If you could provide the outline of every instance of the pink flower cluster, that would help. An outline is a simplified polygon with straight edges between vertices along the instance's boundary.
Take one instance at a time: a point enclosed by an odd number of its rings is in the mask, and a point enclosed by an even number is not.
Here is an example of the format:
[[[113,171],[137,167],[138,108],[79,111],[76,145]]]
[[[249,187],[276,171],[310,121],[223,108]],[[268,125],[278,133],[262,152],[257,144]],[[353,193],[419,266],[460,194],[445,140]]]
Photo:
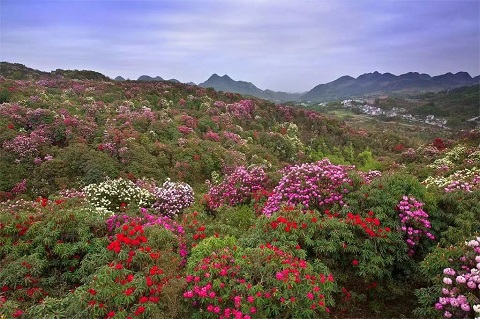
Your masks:
[[[255,109],[255,106],[252,100],[242,100],[237,103],[230,104],[226,105],[226,109],[228,113],[232,114],[235,117],[239,119],[250,119],[253,117],[253,113]]]
[[[204,133],[203,138],[204,136],[204,139],[213,141],[218,142],[220,141],[220,137],[219,134],[211,131],[207,131],[209,132]]]
[[[443,312],[443,318],[470,318],[474,316],[474,311],[475,303],[480,304],[480,237],[476,237],[475,239],[465,242],[465,254],[460,259],[461,264],[458,270],[451,268],[445,268],[443,271],[444,277],[442,281],[443,283],[442,294],[435,306],[436,309]]]
[[[376,170],[371,170],[367,172],[359,172],[359,174],[364,180],[366,184],[370,184],[371,183],[373,179],[378,178],[382,176],[382,174],[380,171]]]
[[[342,205],[344,204],[343,195],[348,192],[347,185],[352,182],[348,175],[349,170],[354,169],[350,166],[334,165],[327,159],[313,163],[309,163],[287,167],[282,170],[283,176],[278,184],[269,198],[263,210],[264,214],[269,216],[280,209],[281,204],[292,206],[303,205],[305,209],[317,209],[322,210],[330,208],[335,203]]]
[[[187,288],[183,295],[185,299],[191,299],[194,306],[200,308],[199,311],[209,313],[205,318],[233,318],[238,319],[265,318],[265,311],[269,306],[292,309],[296,313],[291,317],[298,318],[301,311],[308,307],[319,315],[330,311],[326,304],[326,296],[334,285],[335,280],[332,274],[316,273],[308,262],[269,244],[259,246],[254,260],[262,260],[258,265],[254,265],[252,255],[245,254],[240,257],[236,248],[233,253],[228,247],[213,252],[201,260],[194,268],[194,272],[186,276]],[[269,271],[262,273],[262,267],[268,267]],[[258,268],[253,270],[248,267]],[[252,272],[258,273],[254,276]]]
[[[472,188],[474,185],[472,185],[469,183],[465,181],[455,180],[457,181],[453,181],[444,187],[444,191],[447,192],[452,192],[458,190],[466,191],[467,192],[471,192],[473,191]]]
[[[181,125],[177,127],[178,131],[184,135],[187,135],[194,132],[194,130],[193,129],[189,127],[184,125]]]
[[[406,235],[406,242],[409,248],[408,253],[409,256],[413,256],[415,252],[415,246],[419,243],[422,236],[424,235],[431,240],[435,240],[435,236],[431,234],[429,230],[431,227],[429,216],[422,208],[424,204],[418,201],[413,197],[404,196],[397,206],[397,207],[401,224],[401,229]]]
[[[266,175],[264,171],[261,167],[255,166],[248,168],[239,165],[231,174],[225,176],[224,180],[219,185],[211,185],[208,192],[210,209],[215,209],[223,205],[234,206],[248,203],[252,200],[252,196],[257,192],[265,188],[266,186]]]
[[[3,143],[3,148],[8,151],[11,151],[17,154],[21,157],[31,156],[37,154],[40,146],[47,143],[49,141],[45,137],[40,135],[35,132],[32,132],[28,135],[18,135],[12,139],[8,140]]]
[[[242,144],[243,142],[240,135],[237,134],[229,131],[224,131],[223,133],[223,137],[234,142],[238,144]]]
[[[193,117],[186,114],[183,114],[181,118],[182,121],[184,125],[190,128],[195,129],[197,126],[197,119]]]
[[[11,190],[12,193],[16,195],[19,195],[26,192],[27,188],[26,186],[27,182],[27,179],[23,179],[23,180],[16,184]]]

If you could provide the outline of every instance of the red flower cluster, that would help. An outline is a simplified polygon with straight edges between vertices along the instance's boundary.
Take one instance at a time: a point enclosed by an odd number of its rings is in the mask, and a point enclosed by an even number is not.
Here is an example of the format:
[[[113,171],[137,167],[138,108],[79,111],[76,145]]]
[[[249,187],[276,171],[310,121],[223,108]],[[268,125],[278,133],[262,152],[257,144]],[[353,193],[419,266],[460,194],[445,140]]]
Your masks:
[[[349,223],[360,226],[370,237],[377,237],[386,238],[386,233],[390,233],[390,228],[386,227],[381,229],[379,219],[374,217],[374,214],[371,210],[369,213],[369,217],[364,218],[358,214],[348,213],[346,221]]]
[[[41,206],[44,207],[48,205],[48,198],[38,197],[36,200],[37,203],[40,203]]]
[[[143,234],[144,234],[143,226],[135,222],[131,222],[131,223],[123,225],[122,228],[123,233],[116,234],[116,240],[112,241],[108,246],[107,249],[119,253],[122,248],[122,244],[133,248],[134,247],[139,246],[143,243],[146,243],[147,239]]]
[[[160,301],[163,288],[174,276],[167,276],[164,270],[158,266],[157,261],[161,257],[161,252],[149,246],[147,238],[144,234],[144,227],[139,223],[134,221],[123,225],[120,229],[122,232],[117,234],[107,248],[115,253],[119,253],[123,250],[128,252],[128,257],[124,260],[120,260],[112,261],[109,265],[116,277],[114,279],[115,284],[125,286],[120,290],[119,295],[112,295],[111,298],[130,296],[135,296],[136,303],[131,305],[130,309],[120,308],[111,304],[110,300],[102,300],[102,295],[98,290],[106,288],[94,284],[88,291],[92,298],[88,303],[89,306],[102,309],[102,312],[105,318],[114,318],[119,311],[129,311],[131,315],[125,318],[129,318],[148,315],[148,311],[149,303],[158,304]],[[135,274],[131,271],[138,271],[139,264],[133,258],[141,252],[145,253],[151,258],[150,263],[146,265],[142,272]],[[143,274],[146,286],[142,288],[135,283],[133,279],[139,279]],[[142,259],[142,265],[146,261]]]
[[[280,226],[280,224],[286,225],[284,227],[284,231],[286,232],[290,232],[292,228],[293,229],[297,229],[298,228],[298,224],[294,221],[290,221],[286,218],[282,216],[279,216],[276,220],[271,222],[270,225],[272,228],[273,229],[278,229],[276,228]]]
[[[206,228],[204,224],[202,224],[197,220],[198,212],[192,212],[194,213],[184,215],[182,221],[182,225],[184,225],[185,230],[190,230],[192,234],[190,238],[193,239],[192,247],[196,247],[196,242],[206,238],[207,234],[206,233]]]

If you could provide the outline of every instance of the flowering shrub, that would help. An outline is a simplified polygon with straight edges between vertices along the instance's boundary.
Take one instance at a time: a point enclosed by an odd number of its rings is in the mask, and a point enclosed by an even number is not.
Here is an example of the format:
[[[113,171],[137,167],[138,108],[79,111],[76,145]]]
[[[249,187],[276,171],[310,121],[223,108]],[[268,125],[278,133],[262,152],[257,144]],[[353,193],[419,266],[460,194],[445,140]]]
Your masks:
[[[220,141],[220,137],[219,134],[211,131],[209,131],[204,134],[204,139],[210,140],[213,141],[218,142]]]
[[[377,178],[382,176],[382,174],[380,171],[376,170],[371,170],[367,172],[363,172],[359,171],[358,174],[363,178],[365,183],[368,184],[370,184],[374,178]]]
[[[431,225],[429,219],[429,215],[421,208],[424,204],[418,201],[413,197],[404,196],[397,206],[397,207],[401,224],[401,229],[405,234],[406,238],[406,242],[409,248],[408,253],[409,257],[415,254],[415,247],[419,242],[424,234],[429,239],[434,240],[435,238],[430,231]]]
[[[271,244],[260,245],[258,248],[246,249],[236,246],[235,238],[229,237],[222,239],[211,237],[202,242],[192,250],[192,256],[187,265],[187,288],[183,295],[186,299],[191,300],[194,316],[201,318],[276,318],[287,315],[291,318],[316,318],[325,317],[330,310],[328,306],[332,304],[331,293],[335,286],[333,277],[325,266],[319,263],[313,265],[302,259],[280,249]]]
[[[190,127],[183,125],[181,125],[177,127],[178,131],[184,135],[187,135],[194,132],[194,129]]]
[[[234,206],[242,204],[247,204],[252,200],[252,196],[266,187],[266,175],[262,167],[254,166],[247,168],[243,166],[239,166],[230,174],[226,176],[222,182],[216,185],[213,185],[208,182],[209,190],[207,195],[209,196],[208,209],[215,209],[223,205]]]
[[[416,309],[420,315],[429,314],[437,319],[440,315],[444,318],[476,318],[480,316],[480,237],[475,236],[468,239],[446,248],[439,247],[426,258],[422,263],[422,269],[427,276],[431,277],[432,281],[434,285],[428,291],[427,288],[421,289],[417,293],[424,308]],[[433,296],[434,300],[427,297]],[[432,314],[429,310],[433,310]]]
[[[352,169],[351,167],[331,164],[327,158],[323,160],[313,163],[304,164],[287,167],[281,171],[283,175],[279,183],[275,188],[272,195],[268,200],[263,210],[263,214],[270,215],[279,210],[282,204],[293,205],[301,204],[306,209],[322,209],[331,207],[335,203],[342,205],[344,204],[343,197],[348,191],[346,187],[351,181],[348,175],[348,171]]]
[[[47,143],[48,139],[43,136],[36,133],[37,132],[32,132],[28,135],[23,135],[25,134],[18,135],[14,138],[12,140],[6,141],[2,145],[5,150],[14,152],[21,157],[33,156],[39,153],[39,147]]]
[[[250,100],[242,100],[236,103],[226,105],[226,110],[235,117],[239,119],[249,119],[253,118],[253,113],[255,109],[255,104]]]
[[[349,314],[354,314],[359,309],[373,308],[378,305],[368,304],[361,300],[367,295],[374,299],[380,296],[385,297],[381,292],[391,286],[399,284],[392,278],[392,273],[398,262],[406,257],[403,249],[391,249],[402,241],[401,237],[389,228],[384,226],[376,216],[374,212],[356,214],[351,212],[347,213],[325,211],[321,213],[317,211],[305,211],[300,208],[295,208],[286,206],[269,217],[263,216],[257,220],[255,227],[251,227],[251,232],[239,241],[244,246],[255,247],[264,242],[269,242],[282,250],[313,263],[317,260],[321,260],[332,272],[339,287],[343,287],[349,291],[336,297],[337,310],[344,311]],[[352,299],[348,307],[341,302],[349,293]]]
[[[76,200],[60,200],[52,201],[45,198],[40,198],[34,202],[20,201],[7,203],[0,206],[0,315],[5,314],[10,318],[27,311],[31,307],[40,306],[42,301],[46,298],[63,298],[73,289],[82,283],[83,279],[91,275],[94,270],[98,265],[98,260],[94,262],[95,256],[106,254],[106,230],[104,222],[100,216],[91,214],[86,209],[79,207],[80,203]],[[35,315],[30,315],[31,318],[39,318]]]
[[[155,197],[149,192],[136,185],[131,181],[120,178],[114,180],[110,180],[97,184],[91,184],[83,188],[87,201],[97,210],[106,214],[111,214],[132,205],[138,207],[149,207]]]
[[[172,288],[183,286],[181,277],[177,275],[181,261],[173,250],[178,240],[171,231],[162,227],[145,227],[135,221],[131,221],[118,228],[118,232],[107,246],[109,253],[106,257],[108,264],[99,268],[85,285],[78,288],[67,297],[65,313],[71,315],[77,312],[85,317],[94,318],[153,318],[165,313],[174,304],[169,305],[165,297]],[[158,222],[155,226],[161,226]]]
[[[244,144],[246,143],[245,140],[242,139],[241,136],[235,133],[228,131],[223,131],[223,137],[227,140],[233,141],[234,143],[239,144]]]
[[[192,205],[194,201],[194,194],[193,190],[191,186],[185,183],[181,182],[172,182],[169,178],[163,183],[162,187],[156,188],[153,194],[155,197],[155,201],[152,206],[157,212],[165,216],[174,217],[182,213],[184,209]]]
[[[472,167],[457,171],[447,176],[435,176],[437,177],[430,176],[422,182],[428,187],[435,187],[442,188],[445,192],[460,191],[472,192],[475,188],[476,189],[480,188],[480,169],[476,167]]]

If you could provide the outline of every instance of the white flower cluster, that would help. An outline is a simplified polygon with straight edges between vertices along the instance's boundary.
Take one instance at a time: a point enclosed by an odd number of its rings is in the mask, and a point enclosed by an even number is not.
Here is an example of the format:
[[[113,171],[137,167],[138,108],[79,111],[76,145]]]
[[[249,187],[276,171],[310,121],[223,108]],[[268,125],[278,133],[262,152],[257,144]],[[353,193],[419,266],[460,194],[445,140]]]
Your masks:
[[[432,164],[426,165],[429,167],[435,169],[439,169],[447,167],[447,168],[451,168],[455,166],[455,165],[449,158],[445,157],[444,157],[434,161]]]
[[[448,159],[455,161],[455,160],[459,160],[462,156],[466,154],[467,150],[468,149],[464,146],[462,145],[458,145],[456,146],[445,154]]]
[[[186,208],[193,204],[194,200],[194,194],[193,190],[191,186],[185,183],[179,182],[173,182],[168,178],[161,187],[157,188],[154,193],[156,200],[153,206],[156,211],[165,216],[172,217],[176,216],[182,212]]]
[[[91,184],[83,188],[87,201],[95,208],[105,214],[111,214],[125,207],[133,204],[138,207],[148,207],[154,201],[154,196],[146,190],[136,185],[131,181],[120,178],[114,180],[110,180],[97,184]]]
[[[474,318],[476,319],[480,319],[480,304],[476,305],[475,306],[474,304],[473,309],[476,314],[478,316]]]
[[[458,164],[464,163],[471,164],[480,162],[480,150],[475,147],[471,148],[467,148],[466,146],[461,145],[457,145],[452,149],[445,153],[443,157],[436,160],[431,164],[427,166],[434,169],[451,168]]]
[[[422,182],[428,187],[434,187],[443,188],[445,192],[450,192],[456,190],[463,190],[469,192],[471,192],[473,188],[478,188],[480,185],[480,168],[474,167],[468,169],[464,169],[453,173],[448,176],[438,176],[436,177],[430,176]]]

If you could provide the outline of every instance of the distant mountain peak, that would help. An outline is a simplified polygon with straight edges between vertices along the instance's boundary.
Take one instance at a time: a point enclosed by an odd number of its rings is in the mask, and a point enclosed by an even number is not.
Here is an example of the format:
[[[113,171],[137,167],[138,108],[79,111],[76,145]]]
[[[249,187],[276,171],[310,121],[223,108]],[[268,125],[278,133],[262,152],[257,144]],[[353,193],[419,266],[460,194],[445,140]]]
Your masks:
[[[219,74],[214,73],[204,82],[197,85],[205,88],[211,87],[218,91],[222,91],[243,94],[241,95],[254,96],[260,98],[267,99],[276,102],[297,101],[301,94],[297,93],[292,94],[283,92],[276,92],[269,90],[264,91],[260,89],[250,82],[233,80],[230,76],[226,74],[222,76],[217,75]]]
[[[151,77],[147,75],[142,75],[136,80],[139,81],[144,81],[148,82],[157,81],[164,81],[163,77],[157,76],[154,78]]]

